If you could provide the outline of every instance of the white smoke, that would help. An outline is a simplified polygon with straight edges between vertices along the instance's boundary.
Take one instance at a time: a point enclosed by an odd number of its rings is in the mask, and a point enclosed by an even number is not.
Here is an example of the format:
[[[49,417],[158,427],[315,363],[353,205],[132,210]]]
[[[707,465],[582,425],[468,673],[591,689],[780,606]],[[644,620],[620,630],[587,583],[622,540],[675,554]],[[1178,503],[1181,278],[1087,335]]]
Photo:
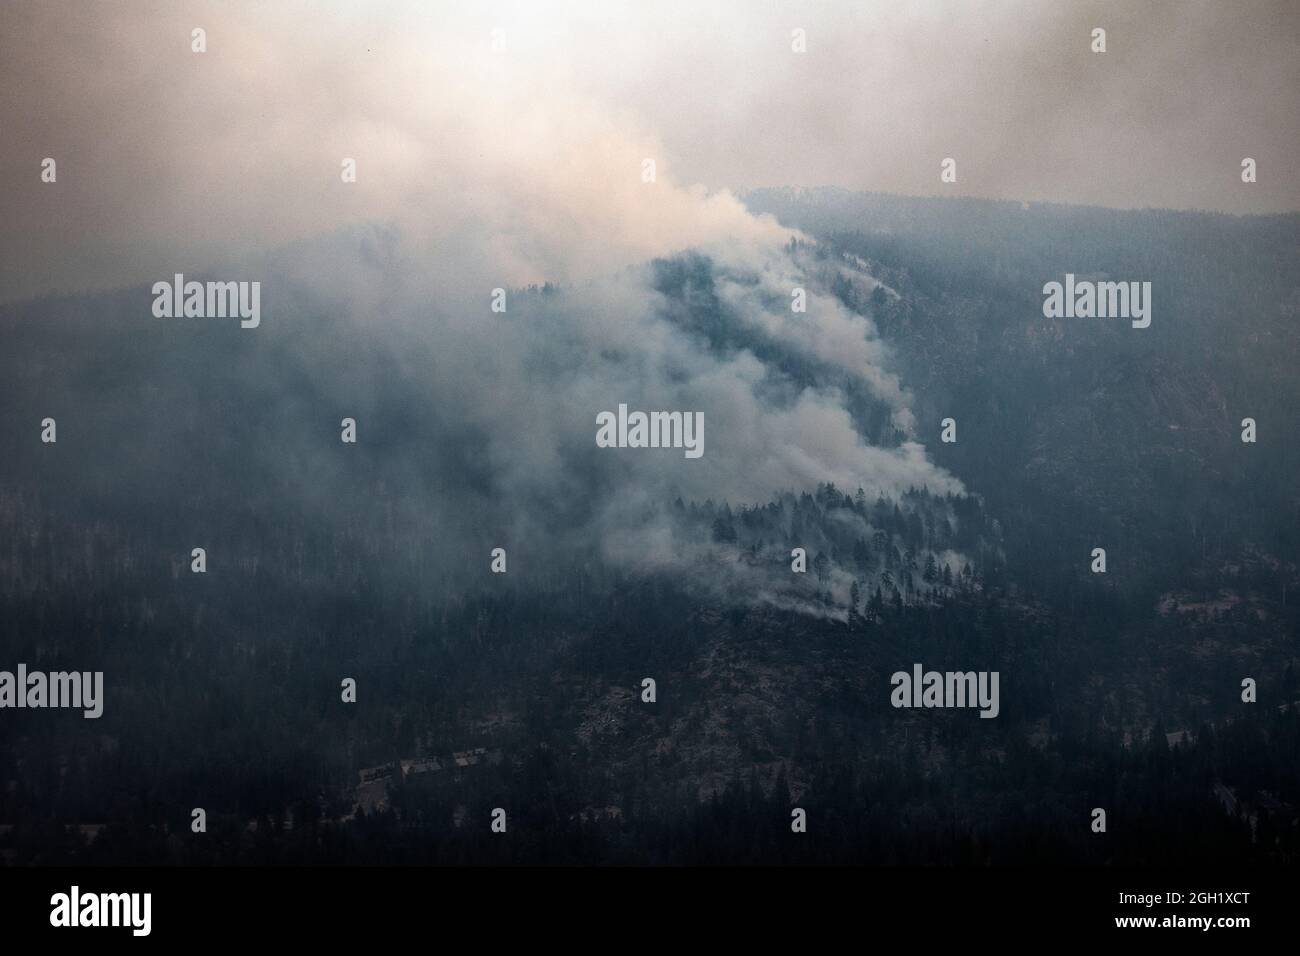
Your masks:
[[[125,120],[92,88],[60,135],[81,137],[69,153],[95,169],[94,195],[71,174],[62,201],[82,204],[81,231],[118,240],[105,284],[145,283],[183,271],[264,282],[263,329],[275,326],[276,288],[309,290],[318,309],[339,316],[398,354],[400,375],[419,382],[428,408],[474,439],[490,485],[481,492],[509,534],[534,543],[569,534],[615,562],[681,561],[682,543],[646,515],[668,495],[752,503],[826,483],[896,496],[913,487],[960,493],[960,482],[931,463],[919,442],[877,448],[865,443],[841,392],[844,380],[860,383],[908,436],[915,430],[909,399],[870,320],[840,305],[785,245],[794,234],[769,217],[752,216],[732,194],[674,181],[673,163],[652,131],[584,96],[551,54],[507,33],[504,51],[493,51],[491,23],[472,14],[415,13],[391,22],[354,15],[322,19],[313,7],[237,4],[193,12],[182,7],[122,8],[88,41],[113,70],[113,96],[137,104]],[[835,382],[797,382],[750,349],[717,350],[672,319],[648,261],[690,250],[708,257],[719,307],[739,326],[834,371]],[[638,409],[703,412],[707,451],[698,461],[669,450],[595,449],[596,415],[623,403]],[[589,515],[565,528],[537,516],[540,503],[591,498]],[[520,296],[512,290],[549,281],[562,286],[557,296]],[[201,19],[210,52],[192,55],[186,38]],[[505,315],[489,311],[493,289],[511,290]],[[342,158],[356,159],[357,183],[341,182]],[[143,51],[159,34],[173,36],[176,49]],[[789,309],[794,287],[806,288],[807,312]],[[95,279],[56,277],[62,291]]]

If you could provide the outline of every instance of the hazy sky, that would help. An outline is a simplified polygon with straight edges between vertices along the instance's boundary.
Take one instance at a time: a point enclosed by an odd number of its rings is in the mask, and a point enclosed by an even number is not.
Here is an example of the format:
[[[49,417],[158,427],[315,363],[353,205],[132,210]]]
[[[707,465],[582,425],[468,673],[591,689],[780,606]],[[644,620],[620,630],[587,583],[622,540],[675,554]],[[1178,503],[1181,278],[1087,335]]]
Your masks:
[[[246,259],[264,249],[359,220],[401,221],[438,243],[465,242],[480,249],[504,282],[578,278],[700,241],[734,239],[744,213],[717,191],[763,185],[833,185],[890,192],[1258,212],[1298,210],[1296,89],[1300,84],[1300,5],[1293,2],[875,2],[871,0],[524,3],[75,3],[8,1],[0,42],[0,300],[42,292],[119,286]],[[642,188],[641,159],[656,159],[661,189]],[[940,184],[940,161],[956,158],[958,183]],[[358,160],[358,183],[340,182],[342,157]],[[1259,182],[1242,184],[1239,162],[1256,158]],[[41,160],[57,160],[58,183],[40,182]],[[1094,26],[1107,29],[1107,53],[1089,50]],[[207,30],[207,53],[191,53],[192,28]],[[791,52],[793,29],[806,30],[807,53]]]

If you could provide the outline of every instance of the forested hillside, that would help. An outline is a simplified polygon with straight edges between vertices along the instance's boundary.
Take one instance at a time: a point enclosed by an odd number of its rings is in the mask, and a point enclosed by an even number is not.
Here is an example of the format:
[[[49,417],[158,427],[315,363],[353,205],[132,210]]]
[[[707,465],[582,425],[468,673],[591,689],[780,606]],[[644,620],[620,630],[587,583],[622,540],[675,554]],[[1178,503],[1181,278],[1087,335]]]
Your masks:
[[[836,396],[863,445],[950,486],[882,479],[771,488],[756,496],[646,492],[630,470],[588,468],[589,444],[545,450],[568,465],[564,495],[533,499],[500,482],[500,451],[481,421],[455,417],[434,385],[448,342],[411,333],[383,338],[284,285],[278,319],[257,332],[150,324],[144,291],[38,300],[0,307],[0,666],[105,671],[104,717],[8,711],[0,741],[0,860],[7,862],[621,862],[1138,863],[1295,861],[1300,851],[1300,553],[1299,217],[1248,218],[774,190],[746,197],[794,231],[786,266],[871,329],[884,373],[869,382],[845,370],[833,347],[800,352],[745,304],[767,295],[763,276],[693,251],[646,265],[659,316],[709,357],[741,367],[774,415],[798,409],[813,388]],[[1151,328],[1106,319],[1044,319],[1041,287],[1069,272],[1153,282]],[[1001,672],[1000,714],[891,707],[889,675],[913,666]],[[512,290],[515,329],[577,307],[575,289]],[[547,352],[543,337],[528,374],[565,376],[566,342]],[[358,418],[364,455],[340,452],[339,420]],[[511,841],[494,840],[486,821],[495,806],[509,811]],[[59,420],[57,445],[37,441],[43,417]],[[790,812],[808,810],[808,834],[792,840]],[[1108,808],[1109,832],[1089,832],[1089,811]],[[191,808],[207,809],[209,833],[190,832]],[[726,455],[731,436],[709,432],[710,455]],[[508,551],[509,573],[492,573],[490,549]],[[641,371],[615,348],[595,360]],[[340,703],[342,679],[356,679],[357,703]],[[193,547],[206,548],[208,571],[191,573]],[[1240,441],[1244,417],[1258,421],[1258,442]],[[1244,677],[1258,681],[1258,702],[1242,703]],[[1106,574],[1089,570],[1095,547],[1107,550]],[[957,441],[941,442],[941,420],[952,417]]]

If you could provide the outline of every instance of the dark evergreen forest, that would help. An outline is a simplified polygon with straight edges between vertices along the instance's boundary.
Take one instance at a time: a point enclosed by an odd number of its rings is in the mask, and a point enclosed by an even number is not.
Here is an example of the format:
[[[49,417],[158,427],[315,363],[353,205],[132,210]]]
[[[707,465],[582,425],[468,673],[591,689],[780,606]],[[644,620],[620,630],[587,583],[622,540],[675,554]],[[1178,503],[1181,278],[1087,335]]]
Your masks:
[[[234,327],[124,336],[142,293],[46,298],[0,308],[0,667],[105,671],[105,716],[10,710],[0,718],[0,860],[4,863],[684,863],[1061,864],[1294,863],[1300,856],[1300,376],[1300,216],[1254,218],[770,189],[746,200],[794,230],[788,255],[846,307],[873,319],[915,401],[919,442],[966,490],[885,495],[871,486],[773,489],[762,501],[668,495],[645,506],[683,558],[675,564],[609,565],[568,537],[551,551],[506,519],[525,504],[556,529],[593,521],[590,497],[522,504],[498,497],[478,437],[422,402],[418,343],[376,344],[302,297],[295,317],[253,344]],[[827,381],[834,369],[793,354],[729,313],[709,257],[688,252],[651,266],[664,311],[705,350],[765,354],[789,384]],[[1066,271],[1152,281],[1153,324],[1042,318],[1040,288]],[[1001,714],[891,708],[889,675],[913,666],[1001,672]],[[367,457],[338,457],[338,382],[366,381]],[[892,448],[905,440],[879,401],[843,381],[855,427],[869,443]],[[539,312],[563,306],[565,289],[518,290]],[[511,542],[509,574],[489,571],[491,541]],[[60,420],[56,447],[35,440],[45,415]],[[508,839],[488,829],[494,807],[509,813]],[[207,549],[209,572],[190,573],[190,548]],[[340,703],[341,678],[357,680],[357,703]],[[957,420],[958,442],[939,442],[941,419]],[[1242,418],[1258,421],[1258,443],[1240,442]],[[791,833],[792,808],[808,811],[808,833]],[[1106,548],[1108,572],[1091,573],[1089,553]],[[193,807],[207,810],[207,833],[190,832]],[[1108,811],[1107,833],[1089,829],[1094,807]],[[806,550],[807,573],[790,573],[794,548]],[[467,501],[434,520],[430,502]],[[1257,702],[1241,701],[1245,677],[1258,682]]]

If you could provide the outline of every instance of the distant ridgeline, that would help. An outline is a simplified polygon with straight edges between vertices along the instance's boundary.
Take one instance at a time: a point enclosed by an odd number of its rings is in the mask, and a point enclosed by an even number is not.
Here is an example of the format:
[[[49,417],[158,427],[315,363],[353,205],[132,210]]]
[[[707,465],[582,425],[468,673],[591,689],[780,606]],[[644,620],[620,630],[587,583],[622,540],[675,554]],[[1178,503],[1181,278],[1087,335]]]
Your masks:
[[[1300,379],[1295,373],[1295,330],[1300,317],[1300,214],[1245,216],[1171,210],[1121,210],[1043,203],[891,196],[834,189],[758,189],[743,196],[748,207],[810,237],[808,255],[828,262],[853,260],[895,293],[866,299],[843,283],[834,290],[847,305],[870,314],[912,395],[919,440],[938,464],[956,474],[1001,522],[1008,563],[1021,583],[1042,594],[1058,593],[1095,542],[1123,540],[1124,573],[1110,575],[1112,585],[1152,596],[1195,575],[1212,584],[1223,566],[1238,567],[1249,553],[1290,566],[1300,544],[1300,499],[1294,494],[1300,459]],[[1045,315],[1044,290],[1071,277],[1150,283],[1142,320],[1058,318]],[[939,442],[940,421],[956,418],[960,441]],[[1258,438],[1242,444],[1245,418]],[[1149,321],[1150,296],[1157,302],[1155,321]]]

